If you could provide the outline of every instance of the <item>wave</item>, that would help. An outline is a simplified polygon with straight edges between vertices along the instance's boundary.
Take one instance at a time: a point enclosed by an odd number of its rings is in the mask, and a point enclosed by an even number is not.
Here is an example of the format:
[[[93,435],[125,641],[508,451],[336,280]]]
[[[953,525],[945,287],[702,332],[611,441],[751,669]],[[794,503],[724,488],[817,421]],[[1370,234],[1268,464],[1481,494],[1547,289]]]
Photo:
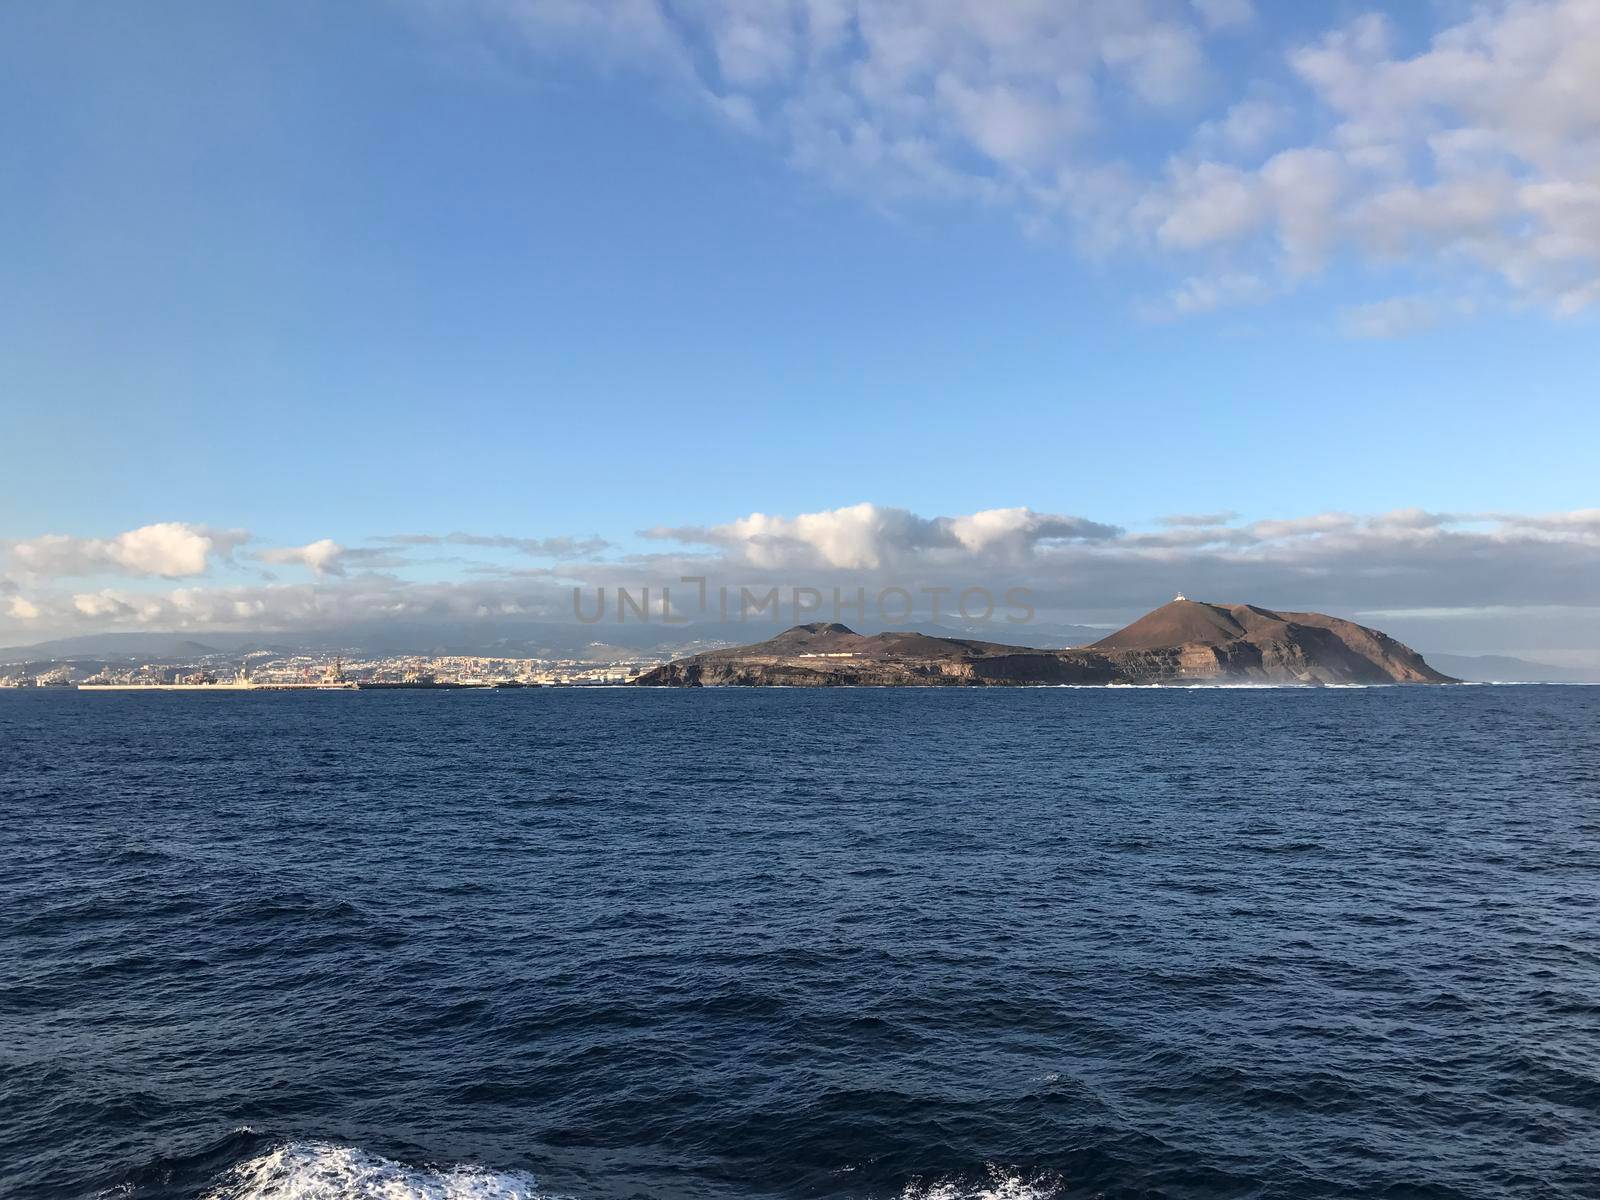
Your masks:
[[[362,1149],[315,1142],[285,1144],[236,1165],[222,1182],[206,1194],[205,1200],[551,1200],[532,1176],[516,1172],[496,1172],[472,1166],[455,1166],[442,1169],[409,1166]]]
[[[945,1177],[933,1180],[914,1180],[902,1190],[900,1200],[1051,1200],[1061,1189],[1061,1180],[1047,1174],[1027,1175],[990,1165],[985,1176],[978,1178]]]
[[[440,1168],[411,1166],[356,1147],[317,1142],[293,1142],[277,1146],[237,1164],[204,1195],[204,1200],[561,1200],[540,1188],[534,1176],[514,1171],[493,1171],[476,1166],[458,1165]],[[912,1179],[900,1192],[899,1200],[1052,1200],[1060,1192],[1061,1180],[1048,1174],[1027,1175],[991,1164],[982,1175]]]

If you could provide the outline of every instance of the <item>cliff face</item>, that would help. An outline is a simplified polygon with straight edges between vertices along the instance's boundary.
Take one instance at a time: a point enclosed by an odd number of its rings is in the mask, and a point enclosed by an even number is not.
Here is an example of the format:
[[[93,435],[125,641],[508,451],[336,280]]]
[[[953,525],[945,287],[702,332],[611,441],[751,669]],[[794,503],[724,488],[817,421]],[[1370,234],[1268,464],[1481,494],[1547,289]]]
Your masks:
[[[886,633],[867,637],[838,624],[799,625],[762,644],[696,655],[657,668],[636,681],[641,686],[917,686],[1180,684],[1224,681],[1308,684],[1455,683],[1427,665],[1418,653],[1380,632],[1320,613],[1279,613],[1248,605],[1222,606],[1177,599],[1091,646],[1064,650],[1038,650],[967,639],[937,638],[915,633]]]
[[[1457,682],[1429,667],[1419,654],[1383,633],[1346,620],[1317,613],[1274,611],[1250,605],[1216,605],[1180,599],[1163,606],[1088,648],[1113,655],[1178,647],[1188,653],[1183,676],[1254,679],[1276,682],[1333,683],[1442,683]]]

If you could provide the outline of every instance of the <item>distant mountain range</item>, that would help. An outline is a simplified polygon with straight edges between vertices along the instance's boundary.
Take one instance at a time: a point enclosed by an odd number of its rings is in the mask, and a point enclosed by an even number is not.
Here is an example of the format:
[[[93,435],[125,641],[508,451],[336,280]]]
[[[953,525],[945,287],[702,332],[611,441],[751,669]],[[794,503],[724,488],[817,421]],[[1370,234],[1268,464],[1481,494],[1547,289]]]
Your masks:
[[[555,625],[530,623],[462,622],[450,624],[400,623],[310,631],[263,633],[207,632],[199,638],[181,633],[129,632],[83,635],[0,649],[0,663],[30,661],[131,661],[188,663],[207,656],[239,656],[261,650],[282,654],[448,655],[494,657],[583,658],[598,651],[611,660],[663,646],[727,643],[728,637],[709,637],[693,627],[652,624]]]
[[[1224,681],[1307,684],[1438,684],[1459,682],[1429,665],[1418,653],[1379,631],[1324,614],[1300,612],[1281,613],[1256,606],[1211,604],[1178,598],[1088,646],[1069,649],[1030,648],[904,631],[864,636],[840,624],[817,623],[798,626],[764,643],[689,656],[651,671],[637,681],[644,686],[761,685],[804,686],[871,686],[1037,684],[1180,684]]]
[[[1430,652],[1427,659],[1438,668],[1465,681],[1477,682],[1528,683],[1600,683],[1600,669],[1567,668],[1501,655],[1487,655],[1477,656]]]
[[[108,659],[131,658],[191,661],[200,657],[225,652],[223,647],[171,633],[110,633],[78,636],[8,647],[0,647],[0,663],[45,660],[68,661],[76,659]],[[264,640],[256,634],[238,648],[253,648]],[[216,641],[227,642],[228,635],[218,635]]]

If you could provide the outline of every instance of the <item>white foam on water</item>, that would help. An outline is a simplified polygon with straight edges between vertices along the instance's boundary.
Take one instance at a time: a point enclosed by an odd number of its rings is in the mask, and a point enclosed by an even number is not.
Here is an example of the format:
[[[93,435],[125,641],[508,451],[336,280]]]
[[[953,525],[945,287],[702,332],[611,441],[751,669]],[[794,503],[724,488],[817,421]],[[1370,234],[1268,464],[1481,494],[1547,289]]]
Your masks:
[[[221,1183],[207,1193],[206,1200],[549,1200],[531,1176],[515,1172],[495,1172],[471,1166],[455,1166],[444,1169],[415,1168],[357,1148],[319,1143],[288,1143],[235,1166]]]
[[[541,1190],[533,1176],[519,1172],[497,1172],[466,1164],[441,1168],[413,1167],[356,1147],[314,1142],[295,1142],[280,1146],[234,1166],[223,1180],[205,1194],[204,1200],[561,1200]],[[1053,1200],[1061,1188],[1059,1179],[1048,1175],[1029,1175],[990,1164],[983,1175],[916,1179],[904,1186],[898,1200]]]
[[[1060,1181],[1053,1177],[1041,1175],[1030,1176],[991,1165],[984,1176],[977,1178],[944,1178],[933,1180],[914,1180],[901,1191],[901,1200],[1051,1200],[1060,1189]]]

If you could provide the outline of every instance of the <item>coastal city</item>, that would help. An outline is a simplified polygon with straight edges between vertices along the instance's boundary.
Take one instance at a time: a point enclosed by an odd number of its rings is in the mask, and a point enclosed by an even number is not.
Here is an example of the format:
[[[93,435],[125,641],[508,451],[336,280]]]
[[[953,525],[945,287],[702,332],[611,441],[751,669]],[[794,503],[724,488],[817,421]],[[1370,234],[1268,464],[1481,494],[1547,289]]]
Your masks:
[[[208,654],[189,662],[154,662],[52,661],[0,664],[0,688],[74,688],[78,690],[265,690],[513,688],[547,686],[617,686],[630,684],[640,675],[667,660],[665,655],[597,662],[576,658],[551,659],[506,657],[405,655],[371,656],[261,651],[242,655]]]

